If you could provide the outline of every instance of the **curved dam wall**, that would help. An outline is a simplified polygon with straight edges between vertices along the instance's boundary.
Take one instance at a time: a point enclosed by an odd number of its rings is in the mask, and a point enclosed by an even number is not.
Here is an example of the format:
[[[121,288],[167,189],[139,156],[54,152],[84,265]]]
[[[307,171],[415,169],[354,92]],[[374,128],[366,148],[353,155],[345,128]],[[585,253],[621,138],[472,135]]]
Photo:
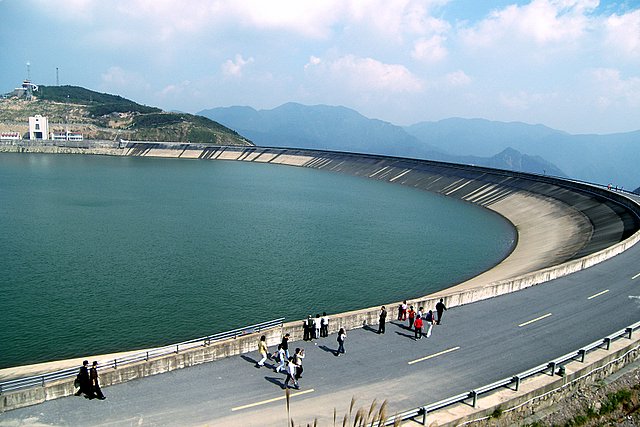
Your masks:
[[[581,270],[615,256],[640,240],[640,205],[623,195],[588,185],[551,177],[421,160],[349,153],[256,147],[224,147],[187,144],[147,143],[132,142],[119,146],[110,142],[88,143],[85,147],[33,146],[0,146],[0,151],[93,154],[219,160],[250,161],[312,168],[401,184],[455,198],[493,210],[508,219],[518,230],[518,242],[512,254],[492,269],[470,280],[439,292],[409,301],[413,305],[433,308],[440,297],[449,308],[515,291]],[[101,381],[105,386],[256,350],[258,334],[249,334],[238,338],[116,368],[102,368]],[[72,394],[73,380],[60,380],[38,388],[1,395],[0,411],[28,405]],[[378,306],[331,316],[330,332],[335,333],[341,327],[351,329],[378,322]],[[278,343],[283,333],[290,333],[294,341],[302,338],[301,320],[259,334],[266,334],[269,346]],[[33,375],[38,369],[16,368],[15,376]],[[78,359],[55,364],[56,369],[77,366]],[[398,303],[389,302],[390,316],[395,317]],[[43,364],[41,370],[52,370],[51,365]],[[99,356],[91,358],[101,362],[107,360]]]

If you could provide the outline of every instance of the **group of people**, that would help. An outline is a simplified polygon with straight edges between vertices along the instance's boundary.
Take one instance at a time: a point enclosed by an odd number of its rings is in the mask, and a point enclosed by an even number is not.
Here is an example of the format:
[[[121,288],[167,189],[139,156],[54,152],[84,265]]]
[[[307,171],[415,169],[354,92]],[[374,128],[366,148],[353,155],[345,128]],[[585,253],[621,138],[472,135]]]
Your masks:
[[[328,332],[329,318],[324,311],[321,317],[320,314],[316,314],[314,319],[310,314],[303,322],[303,340],[308,341],[319,338],[328,336]]]
[[[398,321],[404,321],[408,320],[408,328],[414,330],[414,339],[421,339],[424,335],[427,339],[431,336],[433,325],[440,325],[444,311],[447,310],[442,297],[436,306],[437,319],[432,310],[428,310],[428,312],[424,314],[424,307],[419,307],[417,312],[412,305],[408,306],[406,301],[403,301],[398,310]]]
[[[261,336],[258,345],[258,350],[261,358],[256,364],[257,368],[264,367],[267,359],[272,358],[278,363],[273,367],[276,373],[285,372],[287,376],[282,388],[287,388],[292,381],[294,388],[299,389],[299,383],[303,370],[302,362],[305,357],[304,349],[296,348],[294,354],[290,356],[289,349],[290,334],[286,333],[283,337],[275,352],[270,354],[266,341],[266,335]],[[443,313],[447,310],[442,297],[435,307],[436,315],[431,309],[424,313],[424,307],[419,307],[417,311],[405,301],[398,307],[398,321],[408,321],[408,328],[414,331],[415,340],[420,339],[424,336],[430,338],[433,326],[441,324]],[[303,322],[303,339],[307,341],[328,336],[328,329],[329,319],[325,311],[321,317],[318,313],[314,319],[310,314]],[[344,328],[340,328],[337,337],[338,346],[335,355],[339,356],[346,353],[344,346],[347,334]],[[384,334],[387,315],[387,308],[382,305],[379,314],[378,334]]]
[[[271,356],[266,341],[266,336],[262,335],[259,341],[258,348],[261,358],[255,366],[259,368],[264,366],[267,359],[271,357],[275,360],[277,364],[274,368],[275,373],[285,372],[287,376],[283,385],[283,389],[289,387],[290,380],[296,389],[300,389],[299,381],[302,376],[303,370],[302,362],[305,357],[305,350],[302,348],[296,348],[292,356],[289,352],[289,344],[290,334],[285,334],[275,353]]]
[[[90,370],[88,367],[89,362],[85,360],[75,380],[74,385],[79,388],[75,395],[78,396],[83,395],[89,399],[97,398],[101,400],[107,399],[106,398],[100,389],[97,368],[99,362],[94,361]]]

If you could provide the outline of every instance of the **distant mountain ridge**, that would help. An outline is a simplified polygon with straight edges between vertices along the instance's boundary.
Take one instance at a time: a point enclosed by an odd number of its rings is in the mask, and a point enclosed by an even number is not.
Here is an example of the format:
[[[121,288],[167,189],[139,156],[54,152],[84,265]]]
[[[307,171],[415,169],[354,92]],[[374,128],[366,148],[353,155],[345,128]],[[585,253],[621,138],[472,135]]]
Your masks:
[[[410,135],[400,127],[378,120],[367,118],[355,111],[344,107],[335,107],[320,105],[311,107],[295,103],[287,103],[270,110],[256,110],[250,107],[231,107],[206,110],[197,113],[213,120],[220,122],[246,136],[257,144],[265,146],[290,147],[363,152],[388,155],[406,155],[438,152]]]
[[[245,106],[223,107],[200,111],[199,114],[221,123],[244,135],[260,146],[290,147],[359,152],[396,156],[429,159],[457,163],[467,163],[490,167],[537,173],[547,173],[560,176],[565,176],[560,169],[540,157],[523,154],[512,148],[504,147],[498,154],[485,157],[477,156],[449,154],[429,143],[421,140],[400,126],[379,120],[367,118],[354,110],[345,107],[320,105],[310,106],[294,103],[287,103],[270,110],[257,110]]]
[[[571,178],[604,184],[612,183],[629,189],[637,186],[640,179],[637,166],[640,162],[640,131],[605,135],[575,135],[552,129],[542,125],[533,125],[517,122],[507,123],[476,119],[451,118],[435,122],[425,122],[405,127],[407,132],[424,142],[453,155],[469,154],[485,156],[510,147],[530,155],[542,157],[562,169]]]

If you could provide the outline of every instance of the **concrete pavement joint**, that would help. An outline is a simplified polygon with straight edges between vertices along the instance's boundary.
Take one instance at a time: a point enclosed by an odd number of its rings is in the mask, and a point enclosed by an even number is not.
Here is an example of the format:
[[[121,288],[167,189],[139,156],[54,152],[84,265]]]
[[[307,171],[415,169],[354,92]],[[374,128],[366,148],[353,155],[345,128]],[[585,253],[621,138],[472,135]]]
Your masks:
[[[548,317],[552,315],[552,313],[548,313],[539,317],[528,321],[518,325],[518,327],[522,327],[543,319]]]
[[[241,406],[235,407],[231,409],[232,412],[241,410],[270,403],[277,401],[284,400],[287,396],[282,396],[274,398]],[[313,392],[316,390],[310,389],[290,394],[290,397],[293,397]]]
[[[408,362],[409,365],[423,361],[442,355],[458,350],[461,347],[457,346],[437,353]]]
[[[609,292],[609,289],[607,289],[603,291],[595,294],[587,298],[589,300],[590,300],[597,297],[607,293]]]

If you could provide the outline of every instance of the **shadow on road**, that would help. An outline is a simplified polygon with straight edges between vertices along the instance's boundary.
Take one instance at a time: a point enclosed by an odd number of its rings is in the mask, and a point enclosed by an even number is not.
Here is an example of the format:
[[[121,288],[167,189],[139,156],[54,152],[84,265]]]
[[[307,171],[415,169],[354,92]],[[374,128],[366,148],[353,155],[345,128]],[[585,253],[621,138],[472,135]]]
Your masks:
[[[272,384],[276,385],[280,388],[284,388],[284,378],[272,377],[265,376],[265,380],[272,383]]]
[[[326,352],[332,353],[333,355],[337,355],[337,349],[331,348],[325,345],[322,345],[318,346],[318,348]]]
[[[415,334],[409,334],[397,331],[395,333],[404,337],[410,338],[411,339],[415,339]]]
[[[241,355],[241,358],[246,361],[253,364],[257,364],[257,360],[245,355]]]
[[[378,329],[377,327],[375,328],[369,325],[365,325],[364,327],[363,325],[363,330],[364,330],[378,334]]]

